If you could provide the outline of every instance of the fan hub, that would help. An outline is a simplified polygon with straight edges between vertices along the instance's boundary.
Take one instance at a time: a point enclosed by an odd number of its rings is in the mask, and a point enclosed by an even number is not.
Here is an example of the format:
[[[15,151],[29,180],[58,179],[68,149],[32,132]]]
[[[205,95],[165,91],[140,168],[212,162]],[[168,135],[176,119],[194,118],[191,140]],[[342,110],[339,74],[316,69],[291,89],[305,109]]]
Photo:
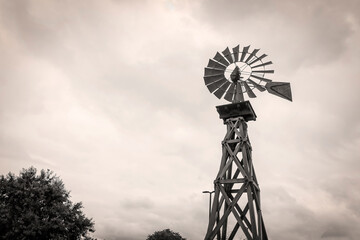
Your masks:
[[[240,75],[240,71],[238,67],[236,67],[233,71],[230,76],[231,81],[234,81],[232,82],[237,83],[242,77]]]
[[[226,78],[230,81],[235,83],[240,80],[241,81],[245,81],[250,78],[251,72],[252,74],[251,68],[247,63],[241,62],[237,62],[230,64],[225,70],[225,74],[224,72],[225,78]],[[240,78],[237,78],[235,81],[235,73],[236,75],[238,71]]]

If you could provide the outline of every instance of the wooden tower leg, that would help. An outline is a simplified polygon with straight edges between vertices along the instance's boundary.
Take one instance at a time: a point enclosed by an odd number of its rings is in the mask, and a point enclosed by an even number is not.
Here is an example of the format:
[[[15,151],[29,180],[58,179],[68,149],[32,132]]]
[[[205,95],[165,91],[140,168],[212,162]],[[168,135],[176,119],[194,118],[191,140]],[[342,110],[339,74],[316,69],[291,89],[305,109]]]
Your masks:
[[[227,132],[222,143],[222,156],[219,171],[214,182],[214,187],[215,193],[205,240],[212,240],[216,237],[219,240],[224,240],[242,237],[248,240],[268,240],[261,211],[260,198],[260,189],[256,177],[253,165],[251,153],[252,150],[247,131],[247,124],[243,117],[235,117],[223,120],[227,127]]]

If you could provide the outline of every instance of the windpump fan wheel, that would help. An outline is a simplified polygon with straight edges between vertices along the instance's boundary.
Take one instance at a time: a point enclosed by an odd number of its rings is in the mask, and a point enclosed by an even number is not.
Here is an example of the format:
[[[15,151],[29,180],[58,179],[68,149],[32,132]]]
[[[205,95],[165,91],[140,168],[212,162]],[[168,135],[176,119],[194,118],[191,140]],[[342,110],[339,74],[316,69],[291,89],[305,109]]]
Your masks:
[[[244,101],[244,93],[246,93],[249,98],[255,98],[254,88],[261,92],[267,91],[270,93],[288,100],[292,102],[292,97],[290,83],[282,82],[273,82],[272,80],[265,76],[265,74],[273,74],[275,71],[266,68],[273,63],[270,61],[265,61],[267,54],[257,55],[260,49],[255,49],[250,52],[250,46],[244,46],[240,52],[240,46],[238,45],[231,50],[227,47],[222,53],[217,52],[215,56],[209,60],[208,64],[205,68],[204,78],[205,84],[210,92],[214,94],[219,99],[223,98],[230,102],[239,102]]]

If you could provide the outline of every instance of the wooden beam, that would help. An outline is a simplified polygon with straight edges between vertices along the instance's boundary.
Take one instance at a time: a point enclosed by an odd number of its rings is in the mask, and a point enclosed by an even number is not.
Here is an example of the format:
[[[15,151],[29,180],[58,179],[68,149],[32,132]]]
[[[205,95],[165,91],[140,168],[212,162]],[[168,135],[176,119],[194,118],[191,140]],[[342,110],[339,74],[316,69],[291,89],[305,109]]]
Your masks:
[[[248,199],[249,209],[251,211],[249,211],[251,223],[251,231],[254,239],[258,238],[257,237],[257,232],[255,216],[254,212],[253,200],[251,187],[248,187],[247,191],[248,195]]]
[[[229,154],[232,158],[235,163],[240,171],[244,177],[248,178],[248,175],[246,171],[245,171],[238,158],[230,148],[229,146],[225,145],[226,148]]]
[[[235,197],[233,201],[230,200],[225,191],[225,189],[223,189],[221,185],[220,188],[219,188],[225,198],[225,201],[229,203],[230,206],[229,206],[228,210],[231,210],[237,221],[240,225],[248,240],[252,240],[254,239],[249,233],[237,211],[234,207],[235,204],[237,203],[245,189],[246,185],[245,184],[241,187],[244,189],[240,189],[243,191],[239,191],[239,192]]]
[[[236,223],[236,224],[233,229],[228,239],[229,240],[233,240],[240,226],[239,223]]]
[[[246,179],[245,178],[242,178],[238,179],[221,179],[217,181],[222,184],[237,183],[245,183],[246,181]]]

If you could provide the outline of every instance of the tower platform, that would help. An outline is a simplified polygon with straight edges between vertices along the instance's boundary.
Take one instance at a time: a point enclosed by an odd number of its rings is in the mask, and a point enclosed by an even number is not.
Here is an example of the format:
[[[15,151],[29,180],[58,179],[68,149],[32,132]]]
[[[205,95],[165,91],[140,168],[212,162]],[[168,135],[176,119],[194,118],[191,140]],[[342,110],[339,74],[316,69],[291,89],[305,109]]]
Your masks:
[[[244,102],[240,102],[228,104],[224,105],[216,106],[217,111],[219,114],[221,119],[223,119],[225,124],[225,122],[228,118],[243,117],[246,122],[249,121],[255,121],[257,116],[256,115],[249,101],[242,101]]]

